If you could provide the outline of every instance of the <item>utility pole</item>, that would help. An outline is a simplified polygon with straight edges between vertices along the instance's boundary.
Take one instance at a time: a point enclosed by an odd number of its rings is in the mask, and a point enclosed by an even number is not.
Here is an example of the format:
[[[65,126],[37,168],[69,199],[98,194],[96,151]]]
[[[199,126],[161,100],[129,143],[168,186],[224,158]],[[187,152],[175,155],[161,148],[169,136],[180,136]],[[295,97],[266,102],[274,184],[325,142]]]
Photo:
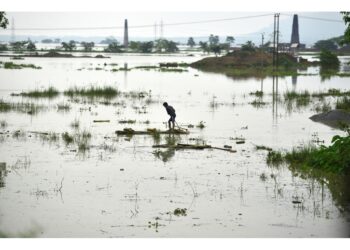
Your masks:
[[[277,14],[274,14],[274,24],[273,41],[273,63],[274,71],[278,66],[278,57],[279,39],[279,18],[280,14],[279,13],[275,13]]]
[[[15,23],[14,18],[12,18],[11,33],[11,43],[14,43],[15,41]]]
[[[161,18],[160,25],[160,38],[163,39],[163,34],[164,36],[163,32],[163,27],[164,29],[163,25],[164,27],[163,21]]]
[[[263,53],[264,39],[264,33],[261,33],[261,67],[263,67]]]
[[[154,27],[154,41],[158,40],[157,39],[157,22],[155,22]]]
[[[277,51],[276,56],[276,65],[277,69],[278,69],[279,49],[279,18],[280,14],[279,13],[275,15],[277,15],[277,36],[276,40],[277,38],[276,50],[277,48],[276,53]]]

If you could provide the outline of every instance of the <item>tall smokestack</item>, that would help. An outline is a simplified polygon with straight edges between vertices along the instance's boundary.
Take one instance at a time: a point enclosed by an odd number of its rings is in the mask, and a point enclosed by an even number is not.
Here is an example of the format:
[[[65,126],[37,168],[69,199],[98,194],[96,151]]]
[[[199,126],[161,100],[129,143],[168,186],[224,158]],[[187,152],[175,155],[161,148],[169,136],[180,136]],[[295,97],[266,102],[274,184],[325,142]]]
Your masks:
[[[125,19],[124,26],[124,41],[123,46],[124,44],[124,48],[128,48],[128,42],[129,44],[128,35],[128,24],[127,19]]]
[[[298,19],[298,15],[295,14],[293,17],[292,33],[291,38],[291,44],[298,44],[300,43],[299,36],[299,30]]]

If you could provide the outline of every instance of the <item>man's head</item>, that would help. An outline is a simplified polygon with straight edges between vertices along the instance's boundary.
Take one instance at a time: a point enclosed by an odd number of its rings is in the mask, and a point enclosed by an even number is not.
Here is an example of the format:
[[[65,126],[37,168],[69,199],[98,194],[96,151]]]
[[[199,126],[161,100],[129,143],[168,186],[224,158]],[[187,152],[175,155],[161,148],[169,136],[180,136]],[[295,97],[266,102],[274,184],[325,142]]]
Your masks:
[[[163,104],[164,107],[167,107],[168,105],[167,101],[166,103],[165,101]]]

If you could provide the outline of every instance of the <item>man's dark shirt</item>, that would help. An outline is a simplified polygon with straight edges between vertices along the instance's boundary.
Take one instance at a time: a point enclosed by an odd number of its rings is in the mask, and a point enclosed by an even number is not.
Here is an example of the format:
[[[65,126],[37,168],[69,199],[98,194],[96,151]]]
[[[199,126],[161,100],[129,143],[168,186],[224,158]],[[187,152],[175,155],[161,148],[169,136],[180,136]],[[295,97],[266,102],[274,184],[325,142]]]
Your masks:
[[[167,113],[172,117],[175,117],[176,116],[175,111],[175,110],[172,106],[168,105],[166,108]]]

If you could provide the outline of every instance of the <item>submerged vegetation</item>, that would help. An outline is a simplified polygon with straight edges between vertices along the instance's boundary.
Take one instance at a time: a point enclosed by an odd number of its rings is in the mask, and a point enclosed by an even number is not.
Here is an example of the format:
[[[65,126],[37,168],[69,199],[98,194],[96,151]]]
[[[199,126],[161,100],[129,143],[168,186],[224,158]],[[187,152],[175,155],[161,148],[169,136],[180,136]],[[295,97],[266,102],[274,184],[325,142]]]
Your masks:
[[[59,91],[53,87],[49,87],[48,89],[40,90],[36,90],[27,92],[23,92],[19,94],[20,96],[32,98],[53,98],[58,96],[59,95]],[[16,94],[10,94],[13,95],[18,95]]]
[[[17,69],[28,68],[37,69],[41,69],[41,67],[40,66],[36,66],[33,64],[16,64],[12,62],[4,62],[4,64],[3,68],[6,69]]]
[[[113,98],[119,95],[120,95],[120,93],[117,88],[112,87],[108,86],[104,87],[96,87],[92,86],[88,88],[81,87],[83,88],[74,87],[64,91],[64,95],[71,97],[78,96],[93,98],[98,97],[109,98]]]

